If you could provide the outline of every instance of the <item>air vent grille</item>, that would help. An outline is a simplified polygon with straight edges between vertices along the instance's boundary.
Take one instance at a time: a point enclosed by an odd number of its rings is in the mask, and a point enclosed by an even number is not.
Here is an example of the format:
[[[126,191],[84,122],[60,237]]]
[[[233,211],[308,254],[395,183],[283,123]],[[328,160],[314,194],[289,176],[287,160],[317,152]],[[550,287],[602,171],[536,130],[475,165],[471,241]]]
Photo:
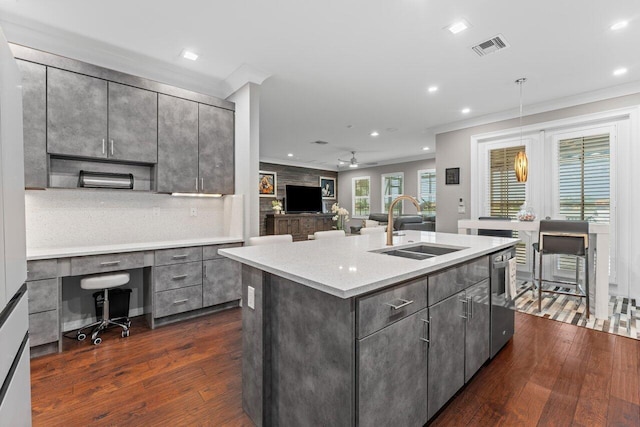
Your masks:
[[[506,48],[511,46],[506,40],[503,35],[499,34],[490,39],[480,43],[477,45],[472,47],[473,51],[477,53],[480,56],[484,56]]]

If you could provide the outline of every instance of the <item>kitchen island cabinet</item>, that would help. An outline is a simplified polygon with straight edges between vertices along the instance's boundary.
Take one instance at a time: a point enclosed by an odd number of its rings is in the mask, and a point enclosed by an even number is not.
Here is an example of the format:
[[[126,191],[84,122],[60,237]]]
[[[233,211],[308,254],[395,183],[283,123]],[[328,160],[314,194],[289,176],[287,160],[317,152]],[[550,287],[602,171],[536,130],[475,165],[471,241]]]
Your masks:
[[[408,231],[394,238],[394,249],[411,247],[419,243],[455,251],[421,260],[385,255],[385,235],[354,236],[347,239],[321,240],[220,250],[222,254],[242,263],[243,349],[243,409],[258,426],[283,425],[314,425],[355,426],[384,425],[423,426],[489,358],[488,345],[490,334],[488,311],[490,269],[488,255],[515,245],[516,239]]]

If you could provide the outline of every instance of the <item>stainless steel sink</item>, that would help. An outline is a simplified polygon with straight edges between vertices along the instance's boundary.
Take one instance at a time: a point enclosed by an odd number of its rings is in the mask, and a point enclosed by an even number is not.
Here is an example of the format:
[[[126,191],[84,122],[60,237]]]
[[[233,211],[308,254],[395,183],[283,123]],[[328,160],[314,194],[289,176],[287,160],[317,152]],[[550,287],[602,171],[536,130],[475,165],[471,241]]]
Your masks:
[[[416,245],[406,247],[371,251],[373,252],[392,256],[396,256],[411,259],[422,260],[458,251],[466,248],[462,247],[440,246],[420,243]]]

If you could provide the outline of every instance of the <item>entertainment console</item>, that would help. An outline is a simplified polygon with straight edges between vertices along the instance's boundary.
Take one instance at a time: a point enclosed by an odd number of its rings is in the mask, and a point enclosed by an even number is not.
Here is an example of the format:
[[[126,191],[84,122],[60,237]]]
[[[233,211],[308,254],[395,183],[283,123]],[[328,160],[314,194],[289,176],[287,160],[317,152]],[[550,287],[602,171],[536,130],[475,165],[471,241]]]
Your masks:
[[[267,235],[274,235],[291,234],[294,241],[307,240],[310,235],[317,231],[324,231],[331,230],[334,224],[332,218],[334,214],[295,213],[297,214],[267,214],[266,221],[266,231]]]

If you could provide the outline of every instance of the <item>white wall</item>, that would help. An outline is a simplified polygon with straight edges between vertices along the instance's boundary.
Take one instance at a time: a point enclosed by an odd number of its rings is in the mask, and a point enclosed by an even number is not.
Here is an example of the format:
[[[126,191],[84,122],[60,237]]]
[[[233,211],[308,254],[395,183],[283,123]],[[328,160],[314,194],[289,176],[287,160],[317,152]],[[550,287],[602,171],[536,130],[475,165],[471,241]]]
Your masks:
[[[381,175],[389,173],[400,172],[404,172],[404,194],[416,197],[418,192],[417,174],[418,170],[436,168],[436,159],[426,159],[417,161],[379,166],[367,168],[357,168],[338,172],[338,201],[341,207],[347,208],[352,216],[352,178],[356,177],[367,176],[371,177],[371,213],[377,213],[382,212],[381,195]],[[351,219],[348,224],[350,226],[357,226],[361,224],[361,219]],[[416,208],[405,203],[405,213],[413,213]],[[439,201],[439,194],[436,194],[436,205]],[[439,172],[437,179],[440,179]]]

